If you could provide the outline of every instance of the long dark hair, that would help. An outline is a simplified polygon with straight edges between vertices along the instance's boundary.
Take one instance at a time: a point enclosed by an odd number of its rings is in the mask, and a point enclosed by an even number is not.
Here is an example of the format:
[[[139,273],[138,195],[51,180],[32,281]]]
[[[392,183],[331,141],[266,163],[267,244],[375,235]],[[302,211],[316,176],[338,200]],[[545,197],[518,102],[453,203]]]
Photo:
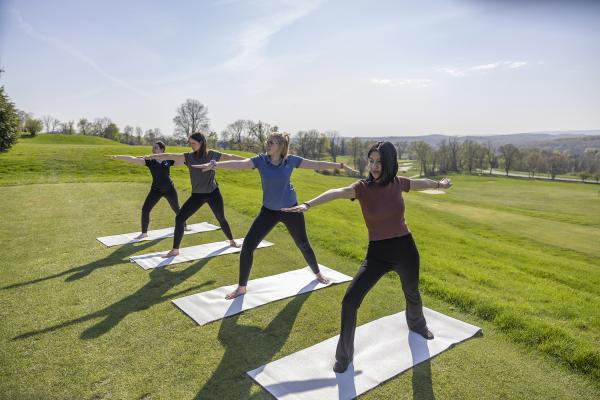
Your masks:
[[[390,141],[379,141],[369,149],[367,156],[368,158],[374,151],[379,152],[381,164],[381,174],[378,183],[386,185],[393,181],[398,172],[397,152],[395,147]],[[368,183],[375,182],[375,179],[369,171],[369,176],[367,179]]]
[[[195,132],[188,138],[194,140],[200,143],[200,148],[196,151],[194,153],[195,157],[199,158],[203,158],[207,156],[206,139],[203,133],[199,132]]]
[[[165,143],[161,141],[158,141],[154,143],[156,144],[154,145],[158,145],[164,153],[166,149]]]

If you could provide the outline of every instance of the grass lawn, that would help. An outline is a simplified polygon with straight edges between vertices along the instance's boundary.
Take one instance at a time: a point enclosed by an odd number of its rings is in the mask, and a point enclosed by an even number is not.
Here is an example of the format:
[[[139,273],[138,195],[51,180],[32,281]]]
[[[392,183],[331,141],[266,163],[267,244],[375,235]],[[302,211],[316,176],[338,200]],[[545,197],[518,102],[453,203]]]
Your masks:
[[[106,248],[94,237],[139,230],[139,211],[150,183],[148,169],[105,157],[109,154],[145,154],[150,148],[86,142],[90,138],[41,135],[32,139],[23,139],[8,153],[0,155],[0,239],[5,253],[0,266],[0,398],[4,399],[187,399],[267,399],[272,397],[244,374],[249,370],[338,334],[340,305],[346,284],[279,301],[200,327],[169,302],[173,299],[237,282],[238,255],[228,255],[147,272],[127,261],[130,255],[170,249],[172,239]],[[360,397],[367,399],[544,399],[600,399],[600,197],[593,185],[456,175],[452,177],[455,185],[446,195],[406,194],[407,220],[421,253],[421,285],[425,306],[484,328],[484,335],[461,344],[391,380]],[[308,232],[320,263],[353,276],[366,250],[367,236],[358,203],[340,200],[311,210],[307,215]],[[260,206],[260,181],[256,171],[219,171],[217,175],[225,201],[226,213],[236,237],[244,236]],[[279,225],[267,238],[276,246],[257,250],[251,278],[263,277],[306,265],[285,229]],[[359,312],[359,325],[405,309],[398,277],[388,273],[365,300]],[[301,200],[306,200],[326,189],[350,184],[355,179],[297,170],[292,179]],[[152,212],[151,229],[173,226],[173,215],[165,200],[160,202]],[[171,169],[182,202],[191,190],[186,167]],[[182,247],[225,239],[222,231],[184,236]],[[189,222],[216,221],[206,206]]]

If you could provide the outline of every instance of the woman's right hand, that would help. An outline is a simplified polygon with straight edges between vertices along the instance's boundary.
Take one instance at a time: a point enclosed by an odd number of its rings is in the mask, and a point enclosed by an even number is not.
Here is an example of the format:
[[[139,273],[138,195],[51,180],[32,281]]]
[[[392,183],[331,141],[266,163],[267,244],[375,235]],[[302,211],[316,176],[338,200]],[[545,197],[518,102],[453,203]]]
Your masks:
[[[216,161],[214,160],[212,160],[208,163],[203,164],[195,165],[190,166],[193,168],[198,168],[203,170],[204,171],[216,170]]]
[[[310,207],[308,207],[305,203],[292,207],[286,208],[282,208],[281,211],[288,212],[303,213],[307,211]]]

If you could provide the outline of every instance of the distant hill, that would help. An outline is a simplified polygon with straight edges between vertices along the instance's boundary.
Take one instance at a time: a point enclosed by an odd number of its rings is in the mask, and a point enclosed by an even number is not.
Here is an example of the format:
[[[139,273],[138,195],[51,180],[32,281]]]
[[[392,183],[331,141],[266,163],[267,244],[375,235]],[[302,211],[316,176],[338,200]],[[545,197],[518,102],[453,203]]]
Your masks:
[[[566,149],[576,148],[584,150],[585,146],[592,147],[598,147],[598,142],[600,139],[600,130],[584,130],[580,131],[563,131],[523,133],[485,136],[477,136],[473,135],[461,136],[440,135],[438,134],[419,136],[399,136],[377,137],[361,137],[360,139],[364,141],[370,141],[385,140],[393,143],[401,141],[411,142],[418,141],[423,141],[433,146],[438,146],[444,141],[456,138],[461,143],[468,139],[485,144],[490,143],[496,147],[509,143],[519,147],[525,146],[530,147]],[[556,141],[564,140],[562,143]]]
[[[58,144],[81,145],[108,145],[117,146],[126,145],[116,141],[97,136],[83,135],[48,134],[39,134],[33,138],[26,135],[20,137],[19,141],[32,144],[51,144],[55,145]]]
[[[530,142],[523,145],[523,147],[532,148],[536,148],[544,150],[552,150],[569,151],[574,154],[581,154],[588,149],[593,149],[600,150],[600,135],[594,136],[565,137],[557,139],[534,142]]]

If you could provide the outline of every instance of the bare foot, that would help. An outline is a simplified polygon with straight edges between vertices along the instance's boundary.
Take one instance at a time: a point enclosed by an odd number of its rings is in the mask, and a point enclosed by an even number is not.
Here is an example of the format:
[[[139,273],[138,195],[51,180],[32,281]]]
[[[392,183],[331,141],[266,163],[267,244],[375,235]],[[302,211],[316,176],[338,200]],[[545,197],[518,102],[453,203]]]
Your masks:
[[[235,240],[229,240],[229,245],[232,247],[239,248],[241,247],[238,243],[237,244]]]
[[[329,284],[330,283],[329,279],[325,277],[320,273],[319,273],[317,274],[316,275],[316,279],[317,279],[319,283],[325,284]]]
[[[140,233],[139,235],[134,238],[135,239],[142,239],[148,237],[148,234],[146,233]]]
[[[179,255],[179,249],[173,249],[166,254],[161,257],[166,258],[174,257],[178,255]]]
[[[244,286],[238,286],[234,291],[230,293],[225,296],[225,299],[230,300],[235,298],[246,293],[246,287]]]

